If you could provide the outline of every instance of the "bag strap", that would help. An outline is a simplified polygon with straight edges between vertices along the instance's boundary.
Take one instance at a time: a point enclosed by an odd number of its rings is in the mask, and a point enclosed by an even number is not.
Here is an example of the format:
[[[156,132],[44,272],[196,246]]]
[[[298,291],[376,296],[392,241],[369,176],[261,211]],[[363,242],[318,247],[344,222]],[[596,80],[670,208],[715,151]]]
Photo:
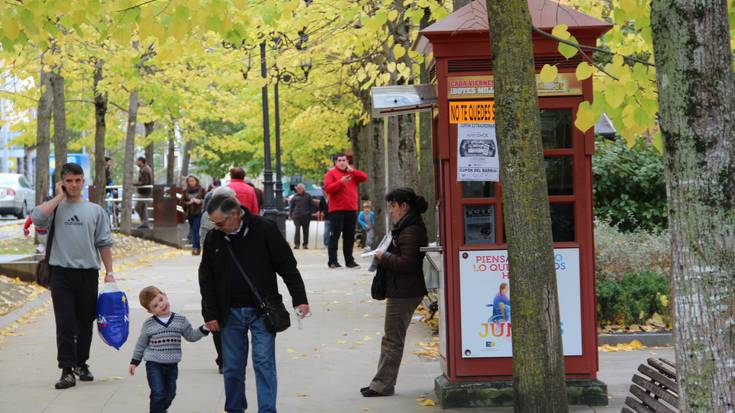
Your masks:
[[[225,244],[231,256],[236,267],[249,286],[259,304],[260,308],[265,308],[265,303],[255,286],[245,272],[231,247],[229,236],[225,236],[226,244]]]
[[[45,258],[46,262],[50,262],[50,256],[55,230],[55,221],[56,215],[58,208],[58,204],[52,213],[53,214],[49,230],[45,254]]]

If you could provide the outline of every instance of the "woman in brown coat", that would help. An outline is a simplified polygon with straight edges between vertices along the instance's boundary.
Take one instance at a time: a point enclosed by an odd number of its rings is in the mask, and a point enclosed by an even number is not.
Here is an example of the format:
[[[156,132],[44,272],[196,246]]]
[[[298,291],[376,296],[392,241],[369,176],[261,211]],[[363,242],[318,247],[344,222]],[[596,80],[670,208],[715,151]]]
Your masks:
[[[410,188],[397,188],[388,193],[385,198],[388,204],[388,211],[394,226],[391,232],[393,239],[386,252],[377,251],[375,255],[379,262],[379,271],[384,271],[386,284],[386,298],[385,331],[381,344],[381,353],[378,365],[378,371],[368,387],[359,389],[364,397],[393,396],[404,348],[406,332],[414,312],[427,292],[425,284],[422,263],[424,255],[419,249],[427,244],[427,232],[421,214],[426,211],[428,205],[425,199],[417,194]]]
[[[202,213],[202,206],[203,200],[206,194],[206,190],[201,186],[197,177],[193,175],[189,175],[186,180],[187,184],[182,197],[181,202],[185,210],[192,232],[192,255],[199,255],[201,251],[199,231]]]

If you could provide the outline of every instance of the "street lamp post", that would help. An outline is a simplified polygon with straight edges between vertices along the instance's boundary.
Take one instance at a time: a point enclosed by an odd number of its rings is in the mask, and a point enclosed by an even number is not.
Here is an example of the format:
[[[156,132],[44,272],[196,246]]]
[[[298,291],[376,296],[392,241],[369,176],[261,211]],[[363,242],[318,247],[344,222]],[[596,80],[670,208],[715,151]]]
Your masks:
[[[263,129],[264,135],[264,168],[263,172],[264,178],[264,196],[263,215],[268,218],[274,221],[278,224],[278,211],[275,207],[273,193],[273,178],[271,166],[270,136],[269,123],[268,98],[268,87],[266,82],[262,88]],[[264,41],[260,43],[261,71],[261,76],[267,80],[266,49],[266,45]],[[281,232],[285,235],[285,221]]]

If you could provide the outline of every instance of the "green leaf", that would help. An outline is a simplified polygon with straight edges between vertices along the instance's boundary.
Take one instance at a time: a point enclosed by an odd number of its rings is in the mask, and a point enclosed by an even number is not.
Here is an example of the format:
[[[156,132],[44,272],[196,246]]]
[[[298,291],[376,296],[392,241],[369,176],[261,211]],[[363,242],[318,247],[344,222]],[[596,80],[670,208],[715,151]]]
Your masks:
[[[552,30],[552,35],[559,38],[566,40],[570,38],[571,34],[568,31],[568,26],[565,24],[560,24],[555,26]]]
[[[571,58],[578,53],[578,48],[561,42],[560,42],[558,46],[558,51],[567,59]],[[574,36],[570,36],[568,40],[573,43],[578,43],[576,38]]]
[[[592,75],[593,71],[593,66],[592,66],[586,62],[582,62],[577,66],[576,71],[576,78],[579,80],[584,80],[588,78]]]
[[[580,131],[585,132],[592,127],[595,123],[595,115],[591,108],[589,102],[583,101],[578,107],[575,125]]]
[[[624,99],[626,95],[625,89],[614,84],[605,90],[605,100],[612,108],[616,108],[620,106]]]
[[[554,65],[555,66],[548,65],[550,64],[545,64],[542,69],[540,73],[540,77],[542,82],[546,83],[554,81],[556,79],[558,72],[558,68]]]
[[[406,51],[404,47],[400,44],[396,44],[393,48],[393,52],[394,56],[395,59],[399,59],[405,55]]]

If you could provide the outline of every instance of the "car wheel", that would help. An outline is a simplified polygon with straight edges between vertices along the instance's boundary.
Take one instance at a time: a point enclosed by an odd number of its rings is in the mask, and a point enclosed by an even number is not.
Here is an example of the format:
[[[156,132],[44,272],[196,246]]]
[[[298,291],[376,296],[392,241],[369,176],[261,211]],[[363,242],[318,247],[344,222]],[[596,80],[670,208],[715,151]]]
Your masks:
[[[26,217],[27,213],[27,203],[24,201],[20,211],[19,210],[19,214],[17,216],[18,219],[23,219]]]

